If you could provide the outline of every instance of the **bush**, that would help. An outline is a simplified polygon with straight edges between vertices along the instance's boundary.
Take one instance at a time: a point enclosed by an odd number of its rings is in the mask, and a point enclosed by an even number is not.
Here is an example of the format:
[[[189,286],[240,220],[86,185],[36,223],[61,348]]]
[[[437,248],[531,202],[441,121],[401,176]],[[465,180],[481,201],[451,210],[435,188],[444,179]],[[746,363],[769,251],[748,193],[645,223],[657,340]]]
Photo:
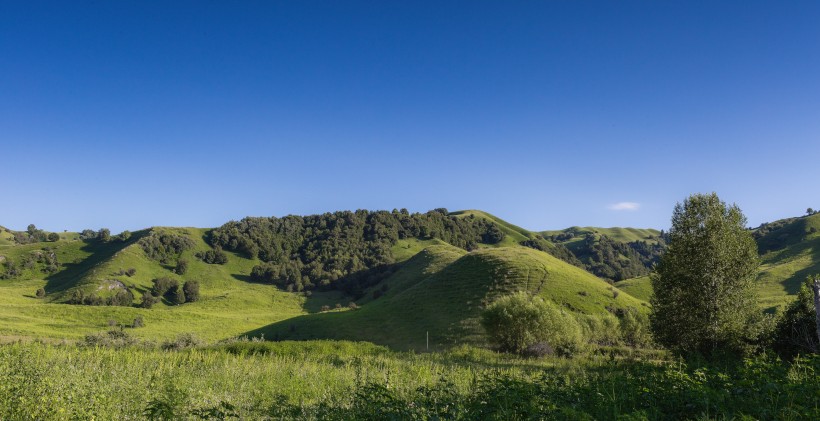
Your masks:
[[[184,259],[179,259],[176,266],[174,270],[174,272],[180,275],[184,275],[187,272],[189,263],[188,264],[188,260]]]
[[[36,290],[36,297],[39,298],[44,298],[46,295],[44,288],[40,288]]]
[[[202,342],[199,338],[194,335],[190,333],[184,333],[177,336],[177,338],[173,341],[167,341],[162,344],[162,349],[167,350],[181,350],[198,346],[202,344]]]
[[[531,296],[523,291],[499,298],[484,311],[481,316],[481,324],[487,332],[490,342],[497,346],[501,351],[523,354],[530,346],[540,343],[548,344],[560,355],[570,356],[580,350],[583,342],[580,325],[571,315],[555,305],[536,296]]]
[[[118,329],[113,329],[104,333],[90,334],[85,336],[83,343],[85,346],[96,347],[108,347],[119,348],[136,344],[137,341],[125,332]]]
[[[184,304],[186,301],[186,296],[183,288],[177,286],[175,290],[173,290],[172,295],[172,302],[178,305]]]
[[[219,264],[221,265],[227,263],[227,255],[223,252],[221,247],[215,245],[214,249],[203,252],[205,253],[200,252],[196,253],[196,257],[200,259],[204,262],[210,264]]]
[[[136,273],[136,269],[132,268],[130,268],[123,273],[129,277],[131,277],[135,275]]]
[[[159,298],[154,296],[152,293],[148,292],[144,292],[142,296],[142,301],[140,305],[140,307],[144,308],[149,309],[155,304],[159,301]]]
[[[47,236],[48,241],[53,242],[55,242],[59,240],[60,239],[59,234],[55,233],[51,232],[53,233],[49,233]]]
[[[200,286],[198,281],[185,281],[183,288],[185,298],[185,302],[197,302],[200,298]]]
[[[134,320],[132,324],[132,327],[135,328],[139,328],[144,327],[144,321],[142,316],[137,316]]]
[[[175,290],[178,286],[178,282],[175,280],[166,277],[156,278],[157,279],[152,280],[153,286],[151,292],[156,297],[162,297],[171,292],[175,292]]]
[[[812,287],[813,277],[809,276],[806,280],[799,291],[796,299],[790,304],[777,322],[774,336],[774,350],[784,358],[792,358],[798,354],[815,353],[820,353],[820,342],[818,342],[816,327],[816,317]]]

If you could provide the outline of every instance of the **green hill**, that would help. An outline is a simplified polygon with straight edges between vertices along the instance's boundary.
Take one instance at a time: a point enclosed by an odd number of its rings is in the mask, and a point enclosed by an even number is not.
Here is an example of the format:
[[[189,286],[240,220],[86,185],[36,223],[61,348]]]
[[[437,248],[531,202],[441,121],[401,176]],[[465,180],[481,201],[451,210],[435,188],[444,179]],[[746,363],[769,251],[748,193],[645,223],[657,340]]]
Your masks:
[[[483,334],[478,324],[478,317],[483,307],[499,296],[516,291],[527,291],[553,301],[577,313],[599,315],[608,313],[608,308],[646,308],[646,303],[625,293],[614,293],[612,287],[601,279],[543,252],[522,247],[491,248],[468,253],[446,246],[435,246],[427,249],[407,262],[397,273],[384,281],[389,287],[383,296],[354,310],[345,309],[301,316],[249,332],[250,335],[279,339],[342,339],[371,341],[398,349],[424,350],[428,332],[431,348],[438,349],[461,343],[484,344]]]
[[[785,219],[762,225],[753,231],[761,254],[761,269],[758,279],[759,288],[762,305],[768,308],[777,307],[790,302],[807,276],[820,273],[820,213],[809,216]]]
[[[642,276],[644,277],[633,278],[616,283],[617,288],[639,299],[649,302],[652,294],[652,288],[651,281],[649,276]]]

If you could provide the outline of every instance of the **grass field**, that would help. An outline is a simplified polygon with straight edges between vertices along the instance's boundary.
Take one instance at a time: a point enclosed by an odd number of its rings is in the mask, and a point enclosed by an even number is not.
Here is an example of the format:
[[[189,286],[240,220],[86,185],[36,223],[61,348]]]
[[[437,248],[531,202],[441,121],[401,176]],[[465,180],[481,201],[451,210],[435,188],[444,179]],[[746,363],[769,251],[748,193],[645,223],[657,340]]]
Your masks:
[[[791,364],[764,359],[748,360],[732,366],[687,364],[677,361],[643,361],[592,355],[571,360],[555,358],[523,359],[468,347],[432,354],[397,353],[371,344],[330,341],[265,343],[239,342],[182,351],[163,351],[151,348],[109,348],[16,344],[0,346],[0,419],[62,419],[320,419],[337,420],[366,419],[524,420],[529,419],[603,420],[756,419],[811,420],[820,417],[817,399],[820,394],[820,357]]]

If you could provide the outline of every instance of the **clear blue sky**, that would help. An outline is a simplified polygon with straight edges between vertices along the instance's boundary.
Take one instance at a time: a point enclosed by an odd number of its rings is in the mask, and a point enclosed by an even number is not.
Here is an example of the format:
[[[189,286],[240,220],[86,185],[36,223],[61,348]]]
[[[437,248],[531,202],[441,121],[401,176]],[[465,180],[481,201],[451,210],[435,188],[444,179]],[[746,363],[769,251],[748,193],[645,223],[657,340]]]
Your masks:
[[[109,227],[115,232],[155,225],[214,226],[249,215],[311,214],[344,209],[483,209],[529,229],[556,229],[574,225],[667,227],[674,204],[692,193],[713,191],[742,208],[753,225],[820,207],[820,2],[566,1],[508,2],[454,1],[415,2],[217,1],[175,2],[114,1],[77,2],[5,1],[0,10],[0,224],[19,230],[31,223],[48,230]]]

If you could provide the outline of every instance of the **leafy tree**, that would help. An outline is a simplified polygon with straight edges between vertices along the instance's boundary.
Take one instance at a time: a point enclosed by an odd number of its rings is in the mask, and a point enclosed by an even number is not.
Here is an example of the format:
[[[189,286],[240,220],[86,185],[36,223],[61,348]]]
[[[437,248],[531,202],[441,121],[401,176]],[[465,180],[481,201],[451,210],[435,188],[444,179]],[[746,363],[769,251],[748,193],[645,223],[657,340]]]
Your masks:
[[[212,250],[208,250],[205,252],[200,252],[196,253],[196,257],[200,259],[204,262],[210,264],[219,264],[221,265],[227,263],[227,256],[222,250],[221,246],[215,246]]]
[[[820,353],[820,339],[817,332],[817,317],[812,287],[815,277],[809,276],[801,287],[796,298],[787,308],[777,322],[774,341],[774,349],[783,357],[790,358],[802,353]]]
[[[44,289],[43,288],[39,288],[36,292],[36,297],[39,298],[44,298],[46,295],[46,293]]]
[[[152,280],[153,286],[151,292],[156,297],[162,297],[168,295],[170,300],[169,292],[173,293],[178,286],[178,281],[165,277],[161,277]]]
[[[173,290],[172,295],[172,302],[173,302],[178,305],[184,304],[186,301],[186,296],[183,288],[178,286]]]
[[[749,332],[748,322],[758,314],[753,285],[759,263],[756,243],[746,225],[746,218],[736,205],[728,206],[714,193],[708,195],[696,194],[677,204],[673,213],[668,248],[651,279],[653,288],[651,324],[655,339],[662,345],[683,353],[697,352],[707,356],[725,352],[743,352]]]
[[[198,281],[186,281],[183,286],[183,290],[185,298],[185,302],[195,302],[199,300],[200,296],[200,286]]]
[[[150,292],[147,291],[142,294],[142,300],[140,306],[140,307],[148,309],[152,308],[152,306],[158,302],[160,298],[159,298],[155,296]]]
[[[571,354],[579,348],[582,342],[580,325],[572,316],[555,305],[536,296],[531,296],[525,292],[519,292],[514,294],[502,297],[497,300],[485,309],[481,316],[481,324],[487,333],[490,342],[496,345],[501,351],[519,353],[525,353],[529,347],[539,344],[546,344],[563,354]]]
[[[53,242],[55,242],[59,240],[60,238],[59,234],[52,232],[53,233],[49,233],[47,236],[48,241]]]
[[[187,272],[189,263],[188,264],[188,260],[184,259],[179,259],[176,266],[174,270],[174,272],[180,275],[183,275]]]
[[[130,231],[126,230],[122,232],[117,236],[117,237],[119,241],[124,242],[128,241],[132,235]]]
[[[91,229],[84,229],[80,234],[79,236],[81,240],[91,240],[97,238],[97,232]]]
[[[108,228],[102,228],[98,231],[97,235],[97,239],[103,242],[108,242],[111,240],[111,236],[110,231]]]

